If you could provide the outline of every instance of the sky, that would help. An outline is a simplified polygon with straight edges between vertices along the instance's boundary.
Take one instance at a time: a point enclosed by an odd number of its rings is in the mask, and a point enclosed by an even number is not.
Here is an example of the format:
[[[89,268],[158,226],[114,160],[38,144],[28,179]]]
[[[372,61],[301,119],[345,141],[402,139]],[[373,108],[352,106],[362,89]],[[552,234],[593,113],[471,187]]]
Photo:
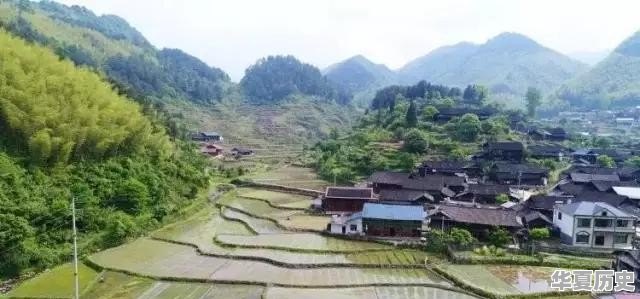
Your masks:
[[[440,46],[466,41],[481,43],[502,32],[516,32],[524,34],[546,46],[563,53],[584,57],[613,49],[622,41],[640,29],[637,14],[640,9],[640,1],[633,0],[393,0],[137,0],[57,0],[65,4],[75,4],[85,6],[98,14],[113,14],[123,17],[157,47],[179,48],[201,59],[210,65],[222,68],[236,81],[240,80],[246,68],[262,57],[279,54],[291,54],[304,61],[322,68],[360,53],[376,63],[383,63],[394,70]]]

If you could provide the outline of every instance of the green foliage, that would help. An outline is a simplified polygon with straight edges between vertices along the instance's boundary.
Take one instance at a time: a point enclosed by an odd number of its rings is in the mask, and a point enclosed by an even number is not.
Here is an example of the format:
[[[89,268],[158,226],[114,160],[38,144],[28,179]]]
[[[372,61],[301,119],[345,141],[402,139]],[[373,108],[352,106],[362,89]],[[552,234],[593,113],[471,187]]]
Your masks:
[[[436,107],[435,107],[431,105],[428,105],[424,107],[422,111],[422,120],[427,121],[433,121],[435,116],[435,114],[436,116],[439,112]]]
[[[540,91],[538,89],[531,87],[529,87],[526,92],[525,99],[527,110],[527,114],[530,118],[534,118],[535,117],[537,108],[540,106],[542,98]]]
[[[501,204],[505,203],[509,201],[509,196],[506,194],[498,194],[495,198],[495,200],[497,204]]]
[[[481,131],[481,123],[477,115],[469,113],[467,113],[458,120],[453,127],[455,136],[458,140],[466,142],[471,142],[475,141],[478,137]]]
[[[454,228],[456,227],[452,228],[449,234],[451,238],[452,243],[458,245],[463,246],[467,246],[472,244],[477,241],[468,230],[460,228]]]
[[[546,239],[550,238],[550,232],[548,228],[535,228],[530,230],[530,237],[535,240],[539,240]]]
[[[481,85],[477,85],[473,84],[474,85],[468,85],[465,89],[463,93],[463,98],[466,102],[473,103],[478,105],[482,105],[487,98],[488,96],[488,92],[487,88]]]
[[[404,150],[410,153],[424,153],[427,149],[428,142],[424,135],[420,130],[416,129],[412,129],[406,133],[404,137]]]
[[[171,149],[164,132],[155,130],[149,121],[140,112],[139,107],[114,93],[109,86],[103,83],[98,76],[85,70],[76,70],[72,63],[59,61],[57,57],[46,50],[25,43],[4,33],[0,33],[0,42],[4,45],[0,51],[0,59],[4,67],[0,70],[0,112],[2,116],[2,127],[7,135],[13,137],[3,141],[15,148],[26,147],[35,163],[45,164],[66,163],[72,160],[88,158],[101,158],[119,154],[136,152],[145,147],[155,150],[159,154],[165,154]],[[27,140],[26,144],[21,144],[20,140]]]
[[[484,246],[479,248],[475,248],[474,251],[475,254],[483,256],[493,256],[498,257],[505,256],[506,252],[503,248],[500,248],[493,245],[489,246]]]
[[[625,165],[635,167],[640,167],[640,156],[633,156],[625,161]]]
[[[606,155],[599,155],[597,158],[597,164],[602,167],[608,168],[612,168],[616,166],[614,159]]]
[[[143,115],[140,106],[117,94],[96,75],[86,70],[79,70],[70,62],[60,60],[48,50],[25,43],[0,31],[0,65],[0,111],[2,115],[0,123],[0,258],[0,277],[17,275],[26,269],[43,269],[67,260],[70,253],[69,241],[70,235],[70,199],[73,195],[77,200],[81,252],[89,252],[107,246],[113,246],[158,226],[161,221],[192,201],[199,190],[208,185],[209,177],[204,172],[207,162],[193,147],[178,140],[173,144],[164,131],[165,120],[163,114],[145,104],[144,110],[149,117]]]
[[[499,247],[503,247],[508,244],[512,241],[512,237],[508,231],[501,227],[496,227],[489,232],[488,238],[488,242],[494,246]]]
[[[405,120],[406,120],[407,127],[408,127],[412,128],[416,126],[418,121],[416,105],[414,101],[411,101],[407,111]]]
[[[340,104],[347,104],[351,101],[351,96],[340,91],[332,86],[322,75],[318,69],[312,65],[301,62],[293,56],[270,56],[260,60],[246,70],[245,75],[241,81],[240,85],[244,93],[251,102],[260,104],[271,103],[276,103],[293,94],[299,93],[307,95],[317,96],[332,100]]]

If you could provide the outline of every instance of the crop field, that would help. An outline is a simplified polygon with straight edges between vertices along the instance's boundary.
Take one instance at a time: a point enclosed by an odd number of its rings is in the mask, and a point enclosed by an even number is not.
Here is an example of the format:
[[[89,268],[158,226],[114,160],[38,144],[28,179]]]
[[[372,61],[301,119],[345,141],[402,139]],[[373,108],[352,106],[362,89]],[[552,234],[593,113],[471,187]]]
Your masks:
[[[288,229],[294,230],[298,230],[300,229],[304,230],[325,231],[331,219],[329,216],[312,215],[302,214],[296,214],[289,217],[279,220],[278,223]]]
[[[294,194],[281,192],[277,192],[268,190],[252,188],[238,188],[238,196],[244,197],[260,199],[268,201],[275,206],[287,208],[291,208],[304,209],[309,208],[312,202],[312,197]]]
[[[365,287],[361,288],[318,289],[300,288],[269,288],[265,294],[265,299],[296,299],[300,298],[311,299],[324,299],[328,298],[335,299],[421,299],[426,298],[449,299],[471,299],[476,297],[462,293],[442,289],[419,287]]]
[[[93,288],[82,294],[81,298],[96,299],[137,299],[149,288],[154,284],[153,280],[117,272],[106,271],[102,275],[102,281],[95,283]]]
[[[549,287],[549,280],[551,274],[555,268],[546,267],[526,266],[492,265],[448,265],[443,267],[447,272],[462,280],[468,284],[494,293],[507,295],[510,294],[531,293],[546,292],[551,291]]]
[[[312,168],[306,168],[287,165],[276,169],[270,170],[266,172],[253,175],[248,178],[260,183],[265,183],[281,185],[293,187],[324,191],[326,187],[330,185],[330,183],[319,178]]]
[[[73,264],[69,263],[57,267],[42,273],[34,278],[24,282],[14,289],[7,295],[10,297],[45,297],[72,298],[74,289],[73,282]],[[79,282],[81,290],[83,290],[95,282],[98,275],[96,271],[80,263],[79,268]]]
[[[327,237],[312,233],[285,233],[283,234],[270,234],[249,236],[237,235],[217,235],[217,241],[224,244],[242,247],[278,248],[277,249],[308,251],[329,251],[349,253],[350,252],[357,252],[369,250],[377,250],[392,249],[392,246],[375,243],[354,241]]]
[[[265,202],[261,201],[237,197],[229,197],[221,201],[222,204],[244,211],[251,214],[258,215],[274,219],[283,219],[298,213],[302,213],[300,211],[292,210],[287,210],[275,208],[270,206]]]
[[[261,234],[273,234],[282,233],[285,232],[272,221],[258,218],[252,217],[240,212],[235,211],[231,209],[224,209],[223,215],[231,219],[236,219],[241,221],[245,223],[258,233]],[[222,232],[224,234],[226,233]]]
[[[153,284],[143,293],[137,299],[172,299],[176,298],[187,299],[199,299],[203,298],[212,299],[225,299],[229,298],[240,299],[260,299],[265,288],[259,286],[241,285],[210,284],[208,283],[188,283],[168,282],[158,281]]]
[[[92,261],[104,267],[155,277],[172,277],[182,279],[203,279],[213,281],[246,282],[280,284],[295,286],[327,286],[332,285],[349,286],[377,283],[404,284],[435,284],[448,285],[450,284],[427,269],[370,269],[348,268],[325,268],[291,269],[279,267],[266,263],[260,262],[224,259],[197,255],[192,247],[145,239],[140,239],[131,243],[104,251],[91,256]]]

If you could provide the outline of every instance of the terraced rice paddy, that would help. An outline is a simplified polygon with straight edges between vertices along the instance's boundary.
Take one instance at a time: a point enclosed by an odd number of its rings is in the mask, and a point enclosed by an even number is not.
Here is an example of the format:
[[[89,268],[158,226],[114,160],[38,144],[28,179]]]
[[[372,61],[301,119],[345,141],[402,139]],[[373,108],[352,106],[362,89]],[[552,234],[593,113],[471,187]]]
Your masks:
[[[230,298],[259,299],[264,291],[264,288],[259,286],[232,285],[201,283],[185,283],[167,282],[159,281],[150,286],[147,290],[138,297],[138,299],[172,299],[176,298],[187,299],[199,299],[203,298],[212,299],[226,299]]]
[[[10,297],[39,297],[68,298],[72,297],[74,288],[73,283],[73,265],[69,263],[57,267],[42,273],[34,278],[26,281],[11,291],[8,295]],[[86,289],[95,283],[98,273],[94,270],[80,263],[79,268],[79,283],[81,290]]]
[[[477,297],[463,293],[434,288],[416,287],[366,287],[364,288],[350,288],[330,289],[270,288],[266,292],[264,298],[269,299],[297,299],[301,298],[310,299],[324,299],[328,298],[335,299],[422,299],[426,298],[449,299],[471,299]]]
[[[308,196],[299,195],[295,194],[280,192],[276,192],[262,189],[250,188],[238,188],[238,196],[243,197],[259,199],[267,201],[273,205],[278,207],[289,208],[304,209],[309,208],[312,202],[312,198]]]
[[[249,177],[256,182],[273,184],[286,186],[324,191],[326,187],[330,185],[329,183],[319,178],[312,168],[307,168],[291,166],[286,166],[272,170],[268,172],[256,174]]]
[[[448,282],[426,269],[377,269],[347,268],[324,268],[292,269],[284,268],[261,262],[234,260],[197,255],[191,247],[146,239],[140,239],[131,243],[95,254],[90,259],[96,264],[116,270],[126,271],[152,277],[167,277],[198,280],[268,284],[279,286],[355,286],[375,284],[398,284],[436,285],[450,286]]]
[[[549,287],[550,277],[555,268],[546,267],[524,266],[492,265],[448,265],[443,267],[446,271],[470,285],[494,293],[506,295],[514,294],[546,292],[552,291]]]
[[[230,197],[224,199],[221,204],[240,210],[253,215],[258,215],[276,220],[280,219],[284,219],[293,215],[301,213],[301,211],[280,209],[269,206],[269,204],[265,202],[258,200],[236,197]]]
[[[393,248],[392,246],[368,242],[363,242],[327,237],[312,233],[286,233],[282,234],[269,234],[248,236],[238,235],[218,235],[215,240],[222,244],[240,247],[247,247],[270,248],[298,251],[310,251],[345,252],[343,253],[377,250],[389,250]]]

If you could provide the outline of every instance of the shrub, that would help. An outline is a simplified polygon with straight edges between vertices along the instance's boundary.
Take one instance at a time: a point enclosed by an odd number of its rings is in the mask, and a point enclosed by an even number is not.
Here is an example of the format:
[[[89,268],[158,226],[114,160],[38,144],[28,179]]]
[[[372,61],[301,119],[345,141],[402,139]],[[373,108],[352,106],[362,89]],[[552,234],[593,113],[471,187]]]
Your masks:
[[[548,228],[535,228],[530,231],[530,237],[535,240],[537,240],[546,239],[550,237],[550,232]]]
[[[497,247],[503,247],[509,243],[511,242],[511,237],[510,233],[503,228],[499,227],[495,227],[489,234],[488,239],[489,243]]]

